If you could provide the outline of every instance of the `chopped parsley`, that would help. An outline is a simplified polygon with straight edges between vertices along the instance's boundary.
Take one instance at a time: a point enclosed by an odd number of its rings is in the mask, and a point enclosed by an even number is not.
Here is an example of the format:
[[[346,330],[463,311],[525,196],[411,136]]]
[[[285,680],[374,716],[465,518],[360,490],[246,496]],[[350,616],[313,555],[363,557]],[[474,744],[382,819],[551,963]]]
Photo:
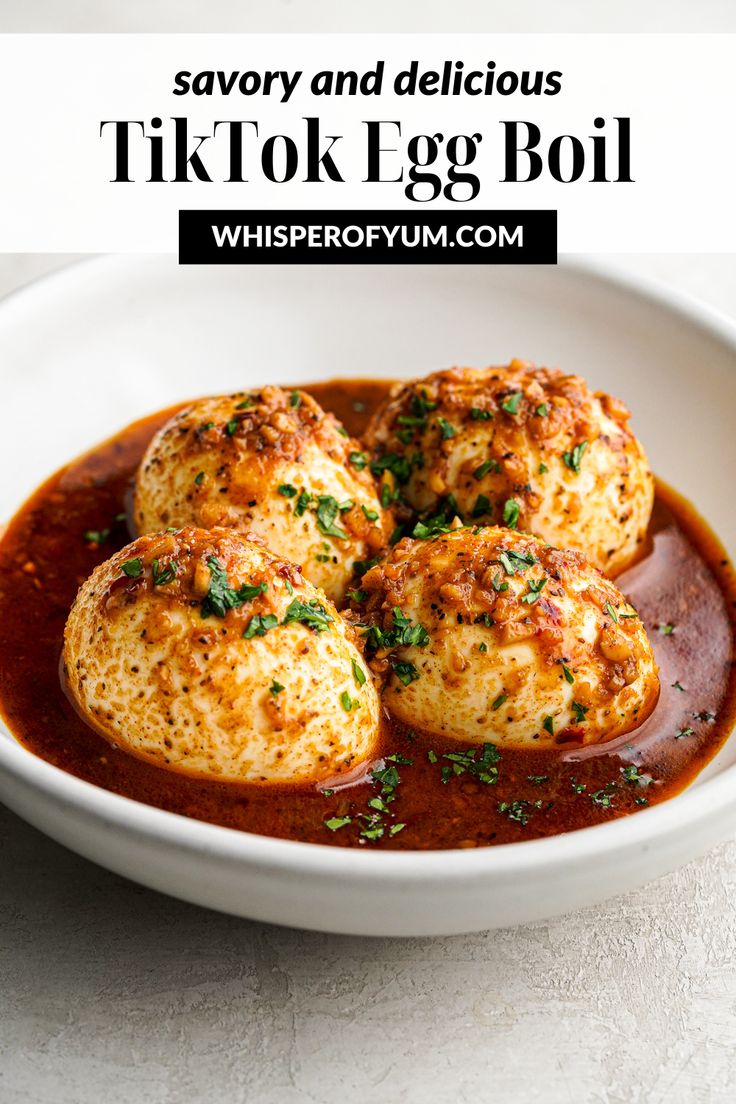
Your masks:
[[[564,661],[560,661],[562,668],[565,680],[569,684],[573,684],[575,680],[572,672],[569,668]]]
[[[498,777],[498,769],[496,765],[501,757],[497,747],[490,743],[484,743],[481,749],[475,748],[469,748],[462,751],[444,754],[441,758],[451,764],[449,768],[442,766],[442,780],[447,782],[452,775],[458,777],[467,773],[485,785],[491,785],[496,784]]]
[[[318,504],[316,512],[317,526],[321,534],[341,539],[347,539],[347,533],[335,524],[335,520],[341,511],[341,507],[333,496],[325,495],[320,495],[317,500]],[[353,505],[349,503],[348,509]]]
[[[419,679],[420,675],[416,667],[408,661],[392,662],[392,669],[398,679],[404,686],[408,686],[414,681]]]
[[[548,581],[547,576],[539,580],[528,580],[529,591],[521,597],[521,602],[530,605],[536,603],[540,596],[542,590]]]
[[[503,520],[505,525],[512,529],[516,529],[518,523],[520,512],[520,505],[518,501],[514,499],[507,499],[503,508]]]
[[[278,486],[278,493],[283,496],[289,498],[295,497],[298,492],[296,487],[291,484],[282,484]]]
[[[340,696],[340,700],[343,708],[346,712],[350,712],[353,709],[359,707],[359,702],[351,697],[348,691],[344,690]]]
[[[372,509],[368,509],[365,505],[362,505],[362,511],[367,520],[374,522],[378,520],[379,516],[378,512]]]
[[[394,607],[392,615],[393,619],[392,627],[387,630],[382,630],[379,626],[373,625],[366,632],[368,646],[375,650],[414,646],[423,647],[429,644],[430,638],[425,628],[419,623],[414,623],[411,619],[406,617],[399,607]]]
[[[521,827],[525,827],[528,822],[529,813],[527,811],[531,803],[525,800],[516,800],[511,802],[500,802],[498,805],[498,811],[503,814],[507,815],[509,819],[520,824]]]
[[[137,578],[141,576],[142,572],[142,560],[139,558],[135,558],[122,563],[122,570],[125,575],[131,578]]]
[[[253,406],[253,400],[251,397],[247,397],[237,404],[235,408],[236,410],[240,410],[247,409]]]
[[[667,636],[672,635],[675,631],[675,626],[669,622],[664,624],[659,624],[657,627],[657,631],[661,634]]]
[[[688,726],[686,727],[680,728],[675,736],[675,739],[679,739],[691,736],[695,734],[695,731],[692,727]]]
[[[336,831],[352,823],[352,818],[349,816],[345,816],[341,817],[333,817],[323,822],[330,831]]]
[[[296,390],[291,392],[289,403],[290,401],[290,407],[294,409],[298,409],[300,407],[302,400],[300,393]]]
[[[226,435],[232,437],[235,433],[239,423],[237,419],[232,419],[226,423],[225,429]]]
[[[609,601],[607,601],[604,606],[604,610],[612,619],[615,623],[619,623],[619,617],[617,612]]]
[[[274,628],[279,624],[278,619],[274,614],[259,615],[257,614],[252,616],[243,633],[244,639],[251,639],[255,637],[264,637],[268,631]]]
[[[470,412],[470,416],[473,421],[480,421],[493,420],[493,416],[492,412],[476,407],[471,407]]]
[[[175,579],[177,572],[177,563],[173,562],[166,567],[162,569],[158,559],[152,560],[152,577],[154,586],[163,586],[171,582]]]
[[[538,405],[536,409],[536,414],[541,417],[546,417],[549,411],[548,403],[543,403]]]
[[[516,392],[508,397],[501,405],[502,409],[506,412],[512,415],[516,415],[518,412],[520,402],[522,398],[522,392]]]
[[[287,608],[282,624],[296,622],[304,624],[311,629],[319,633],[328,629],[330,624],[334,619],[316,599],[306,603],[295,597]]]
[[[106,528],[100,531],[90,530],[85,531],[84,535],[84,539],[87,543],[99,545],[103,544],[108,538],[110,534],[110,528]]]
[[[394,492],[389,484],[384,482],[380,488],[380,496],[381,506],[386,510],[398,496],[397,492]]]
[[[352,660],[352,670],[355,681],[358,687],[362,687],[366,683],[367,677],[363,669],[354,657]]]
[[[549,469],[543,462],[540,462],[538,469],[538,473],[541,475],[548,473]]]
[[[443,417],[438,415],[438,423],[441,433],[441,439],[446,440],[455,437],[457,432],[456,428]]]
[[[552,715],[547,715],[543,721],[543,729],[550,735],[554,735],[554,719]]]
[[[491,503],[488,497],[480,493],[477,498],[471,514],[473,519],[489,515],[492,511]]]
[[[359,589],[347,590],[347,597],[349,600],[359,604],[366,600],[368,595],[366,591]]]
[[[295,516],[299,517],[303,516],[306,511],[309,507],[312,501],[312,495],[308,493],[304,488],[299,493],[299,495],[294,510]]]
[[[633,764],[620,768],[620,771],[625,781],[634,784],[638,784],[643,786],[647,786],[653,781],[648,775],[642,775],[637,766]]]
[[[205,478],[205,471],[201,471],[197,473],[194,479],[194,485],[201,486]]]
[[[522,573],[537,562],[536,557],[532,554],[522,554],[509,549],[499,554],[499,561],[508,575],[513,576],[518,572]]]
[[[588,445],[587,440],[575,445],[572,450],[563,453],[562,458],[565,465],[575,474],[579,474],[581,469],[581,462]]]
[[[422,424],[426,424],[428,414],[437,408],[437,402],[428,399],[426,389],[423,388],[419,393],[415,393],[411,396],[410,407],[413,416]]]
[[[448,518],[445,513],[441,513],[424,521],[418,521],[412,530],[411,536],[416,539],[428,539],[437,535],[451,531]]]
[[[604,808],[611,808],[613,801],[613,797],[616,790],[616,782],[610,782],[604,787],[591,795],[591,800],[594,805]]]
[[[205,618],[214,615],[223,619],[229,609],[236,608],[253,599],[266,590],[267,586],[266,582],[256,585],[246,584],[237,589],[229,587],[227,573],[215,557],[208,557],[207,563],[211,576],[209,590],[201,605],[201,617]]]
[[[531,782],[534,785],[542,785],[549,781],[549,776],[537,775],[530,775],[532,776],[527,776],[527,780]]]
[[[275,678],[273,678],[269,689],[269,693],[275,697],[285,689],[284,685],[279,683]]]
[[[388,470],[396,479],[399,484],[405,484],[409,479],[411,475],[411,465],[408,459],[395,453],[387,453],[379,459],[372,461],[370,465],[372,473],[378,477]]]
[[[368,458],[364,452],[356,451],[351,451],[348,456],[348,460],[357,470],[361,471],[368,465]]]
[[[673,688],[679,690],[677,691],[685,692],[685,688],[682,686],[678,680],[677,680],[671,684]]]
[[[584,722],[587,713],[590,707],[587,707],[576,701],[572,701],[571,706],[572,710],[575,716],[575,723],[580,724]]]
[[[379,557],[377,556],[366,560],[356,560],[353,564],[353,569],[356,575],[361,576],[367,572],[379,562]]]
[[[496,711],[508,700],[508,696],[506,693],[502,693],[497,696],[491,704],[491,710]]]
[[[492,471],[495,475],[500,472],[500,465],[497,460],[491,458],[486,460],[474,470],[473,475],[476,480],[481,480],[487,474]]]

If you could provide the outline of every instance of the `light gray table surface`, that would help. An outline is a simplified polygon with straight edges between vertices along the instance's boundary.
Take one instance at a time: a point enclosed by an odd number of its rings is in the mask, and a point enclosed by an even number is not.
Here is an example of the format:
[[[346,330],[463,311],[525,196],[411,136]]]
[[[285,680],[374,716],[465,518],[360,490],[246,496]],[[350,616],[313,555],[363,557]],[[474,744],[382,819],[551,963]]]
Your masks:
[[[630,1104],[707,1104],[736,1100],[736,839],[643,890],[565,918],[500,932],[440,939],[372,940],[291,931],[222,916],[163,897],[91,865],[0,808],[0,1104],[113,1104],[142,1101],[163,1104],[214,1101],[268,1104],[352,1104],[356,1102],[515,1102]],[[620,266],[665,280],[736,314],[736,257],[619,257]],[[61,257],[0,257],[0,293],[60,263]]]

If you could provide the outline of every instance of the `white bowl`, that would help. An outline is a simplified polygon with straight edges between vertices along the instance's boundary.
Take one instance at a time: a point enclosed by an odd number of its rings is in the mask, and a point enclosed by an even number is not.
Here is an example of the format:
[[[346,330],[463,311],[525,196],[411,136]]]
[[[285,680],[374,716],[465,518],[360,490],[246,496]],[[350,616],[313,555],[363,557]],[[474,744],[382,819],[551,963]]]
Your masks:
[[[300,382],[336,376],[415,375],[455,363],[483,365],[517,355],[576,371],[628,401],[656,471],[695,503],[733,555],[736,550],[736,496],[732,494],[733,412],[736,408],[736,325],[699,305],[582,267],[346,267],[180,268],[169,258],[104,258],[76,265],[11,297],[0,308],[4,407],[0,517],[9,516],[47,473],[133,419],[179,399],[271,381]],[[553,838],[467,851],[369,853],[265,838],[183,818],[98,789],[32,756],[0,724],[0,799],[53,838],[112,870],[180,898],[242,916],[325,931],[380,935],[439,935],[497,927],[562,913],[636,887],[698,855],[736,829],[736,737],[732,737],[691,788],[673,800],[622,819]]]

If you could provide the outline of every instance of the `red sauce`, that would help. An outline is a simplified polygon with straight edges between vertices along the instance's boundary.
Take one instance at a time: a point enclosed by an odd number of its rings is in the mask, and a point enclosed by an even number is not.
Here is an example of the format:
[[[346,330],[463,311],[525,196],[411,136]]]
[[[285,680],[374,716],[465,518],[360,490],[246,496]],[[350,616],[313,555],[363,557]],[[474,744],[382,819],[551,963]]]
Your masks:
[[[736,714],[734,655],[736,592],[734,572],[718,542],[692,508],[674,492],[659,484],[648,555],[617,581],[643,617],[660,666],[661,696],[655,712],[639,730],[607,745],[571,752],[503,751],[495,785],[485,785],[467,771],[442,782],[443,754],[460,751],[457,745],[396,725],[388,728],[382,755],[397,753],[412,763],[395,765],[400,777],[389,821],[406,825],[399,833],[372,842],[361,838],[359,815],[379,790],[370,780],[327,796],[311,787],[242,785],[192,779],[145,763],[108,744],[79,718],[61,690],[58,671],[64,624],[79,585],[99,563],[129,540],[122,515],[131,478],[150,437],[171,414],[171,409],[137,423],[51,477],[13,518],[0,544],[0,710],[20,742],[43,759],[100,787],[179,814],[261,834],[336,845],[412,849],[482,846],[552,835],[619,817],[674,796],[694,779],[730,733]],[[358,435],[389,385],[382,381],[346,381],[312,386],[309,391]],[[331,832],[324,820],[352,816],[352,824]],[[99,546],[84,539],[85,532],[111,530]],[[670,635],[658,629],[668,624],[676,627]]]

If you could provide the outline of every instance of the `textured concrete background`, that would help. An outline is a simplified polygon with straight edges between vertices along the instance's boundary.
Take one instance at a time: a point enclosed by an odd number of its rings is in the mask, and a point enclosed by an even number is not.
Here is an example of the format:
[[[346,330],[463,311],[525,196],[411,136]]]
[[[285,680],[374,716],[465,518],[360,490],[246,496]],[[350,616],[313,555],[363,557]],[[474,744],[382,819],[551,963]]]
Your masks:
[[[302,933],[234,919],[166,899],[74,856],[0,808],[0,1104],[187,1104],[198,1101],[274,1104],[359,1104],[369,1101],[466,1104],[493,1101],[527,1104],[724,1104],[736,1098],[736,840],[639,892],[563,919],[505,931],[442,939],[391,941]],[[736,257],[619,257],[620,266],[665,279],[736,314]],[[59,263],[61,258],[0,257],[0,293]]]
[[[733,919],[736,906],[736,841],[640,892],[562,920],[480,935],[428,940],[369,940],[289,931],[225,917],[168,899],[124,881],[63,850],[8,813],[0,815],[0,1099],[7,1104],[226,1101],[265,1104],[510,1101],[528,1104],[727,1102],[736,1094],[734,1051],[736,984]]]

